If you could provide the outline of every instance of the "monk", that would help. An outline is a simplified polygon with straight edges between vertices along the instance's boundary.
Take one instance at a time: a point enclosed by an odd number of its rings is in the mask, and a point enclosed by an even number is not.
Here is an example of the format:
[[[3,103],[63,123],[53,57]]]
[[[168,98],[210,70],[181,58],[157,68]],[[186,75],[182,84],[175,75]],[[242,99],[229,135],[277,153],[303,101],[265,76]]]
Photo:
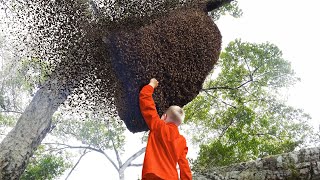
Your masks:
[[[155,104],[152,95],[155,89],[158,85],[158,81],[153,78],[148,85],[144,86],[140,92],[139,99],[141,113],[150,130],[142,171],[142,180],[178,180],[177,164],[179,165],[180,171],[180,180],[191,180],[192,178],[191,172],[188,161],[186,157],[188,150],[185,138],[179,133],[178,126],[183,122],[185,115],[183,110],[178,106],[170,106],[160,118],[157,112]]]

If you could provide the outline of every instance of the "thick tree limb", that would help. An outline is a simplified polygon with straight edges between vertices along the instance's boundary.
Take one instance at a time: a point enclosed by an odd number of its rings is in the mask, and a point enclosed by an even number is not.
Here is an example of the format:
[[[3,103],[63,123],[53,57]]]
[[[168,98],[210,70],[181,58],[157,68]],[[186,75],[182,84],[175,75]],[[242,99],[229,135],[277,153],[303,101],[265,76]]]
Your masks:
[[[131,157],[127,159],[125,163],[123,164],[121,168],[125,168],[124,169],[130,165],[132,161],[136,159],[138,157],[145,152],[146,148],[147,147],[144,147],[142,148],[137,152],[131,156]]]
[[[31,102],[17,121],[16,125],[8,134],[3,140],[0,145],[0,179],[18,179],[24,171],[28,161],[31,156],[46,135],[50,129],[52,118],[53,113],[56,111],[60,104],[64,102],[70,93],[70,89],[63,88],[55,79],[51,79],[52,81],[48,82],[44,87],[39,89]]]
[[[115,145],[113,138],[111,138],[111,143],[112,141],[113,148],[115,152],[119,166],[120,168],[122,166],[122,162],[118,151]]]

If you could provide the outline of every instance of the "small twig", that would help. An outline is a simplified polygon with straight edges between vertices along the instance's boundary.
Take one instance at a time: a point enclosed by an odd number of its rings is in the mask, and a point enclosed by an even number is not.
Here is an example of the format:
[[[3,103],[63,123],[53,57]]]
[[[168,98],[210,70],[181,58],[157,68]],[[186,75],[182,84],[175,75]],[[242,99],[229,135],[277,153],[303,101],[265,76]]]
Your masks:
[[[242,87],[251,82],[253,82],[253,79],[249,79],[251,80],[248,80],[240,85],[236,87],[221,86],[206,88],[208,89],[202,89],[201,91],[216,90],[237,90]]]
[[[12,113],[23,114],[23,112],[11,110],[3,110],[5,111],[0,111],[0,113]]]
[[[127,166],[140,167],[143,165],[142,163],[138,164],[131,163]]]
[[[245,63],[249,72],[250,81],[251,80],[253,80],[253,74],[248,63],[246,58],[244,58]],[[240,49],[241,53],[243,53],[242,50],[241,51]]]
[[[232,108],[237,109],[237,107],[231,104],[224,102],[226,101],[221,100],[222,103],[229,106],[234,107]]]
[[[233,118],[228,125],[229,126],[227,126],[224,128],[219,136],[219,139],[223,137],[221,136],[225,136],[224,135],[230,126],[235,122],[235,118]]]

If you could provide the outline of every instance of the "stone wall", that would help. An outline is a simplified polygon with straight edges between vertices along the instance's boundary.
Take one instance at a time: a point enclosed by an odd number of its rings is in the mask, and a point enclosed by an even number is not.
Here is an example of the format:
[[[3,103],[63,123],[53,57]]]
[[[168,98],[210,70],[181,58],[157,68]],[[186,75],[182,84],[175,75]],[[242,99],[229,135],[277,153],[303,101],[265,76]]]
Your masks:
[[[280,180],[284,179],[291,180],[301,179],[316,180],[320,180],[320,147],[316,147],[314,148],[302,149],[302,150],[273,156],[269,156],[264,158],[253,161],[230,165],[231,166],[218,167],[212,168],[205,172],[199,173],[194,174],[194,180],[204,180],[208,179],[217,180],[225,180],[229,179],[238,180]]]

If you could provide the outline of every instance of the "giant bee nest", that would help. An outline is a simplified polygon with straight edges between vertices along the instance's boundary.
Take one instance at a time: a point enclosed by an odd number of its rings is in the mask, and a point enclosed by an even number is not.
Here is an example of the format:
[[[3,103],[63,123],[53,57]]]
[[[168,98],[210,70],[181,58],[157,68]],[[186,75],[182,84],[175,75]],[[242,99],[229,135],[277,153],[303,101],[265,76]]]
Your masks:
[[[148,129],[140,113],[138,99],[139,91],[143,85],[147,84],[151,78],[155,77],[161,83],[154,95],[158,111],[161,115],[170,105],[183,106],[189,102],[198,94],[207,75],[212,69],[218,58],[221,47],[221,36],[218,29],[206,12],[206,4],[202,2],[168,1],[104,1],[100,2],[64,1],[57,0],[49,1],[20,2],[15,5],[16,19],[20,21],[20,25],[27,33],[20,32],[26,38],[20,42],[26,45],[24,51],[28,52],[26,58],[39,58],[51,72],[47,74],[46,81],[39,84],[40,88],[58,88],[60,93],[66,92],[69,96],[64,106],[80,112],[87,111],[97,113],[104,113],[108,116],[119,116],[125,123],[131,132],[143,131]]]

